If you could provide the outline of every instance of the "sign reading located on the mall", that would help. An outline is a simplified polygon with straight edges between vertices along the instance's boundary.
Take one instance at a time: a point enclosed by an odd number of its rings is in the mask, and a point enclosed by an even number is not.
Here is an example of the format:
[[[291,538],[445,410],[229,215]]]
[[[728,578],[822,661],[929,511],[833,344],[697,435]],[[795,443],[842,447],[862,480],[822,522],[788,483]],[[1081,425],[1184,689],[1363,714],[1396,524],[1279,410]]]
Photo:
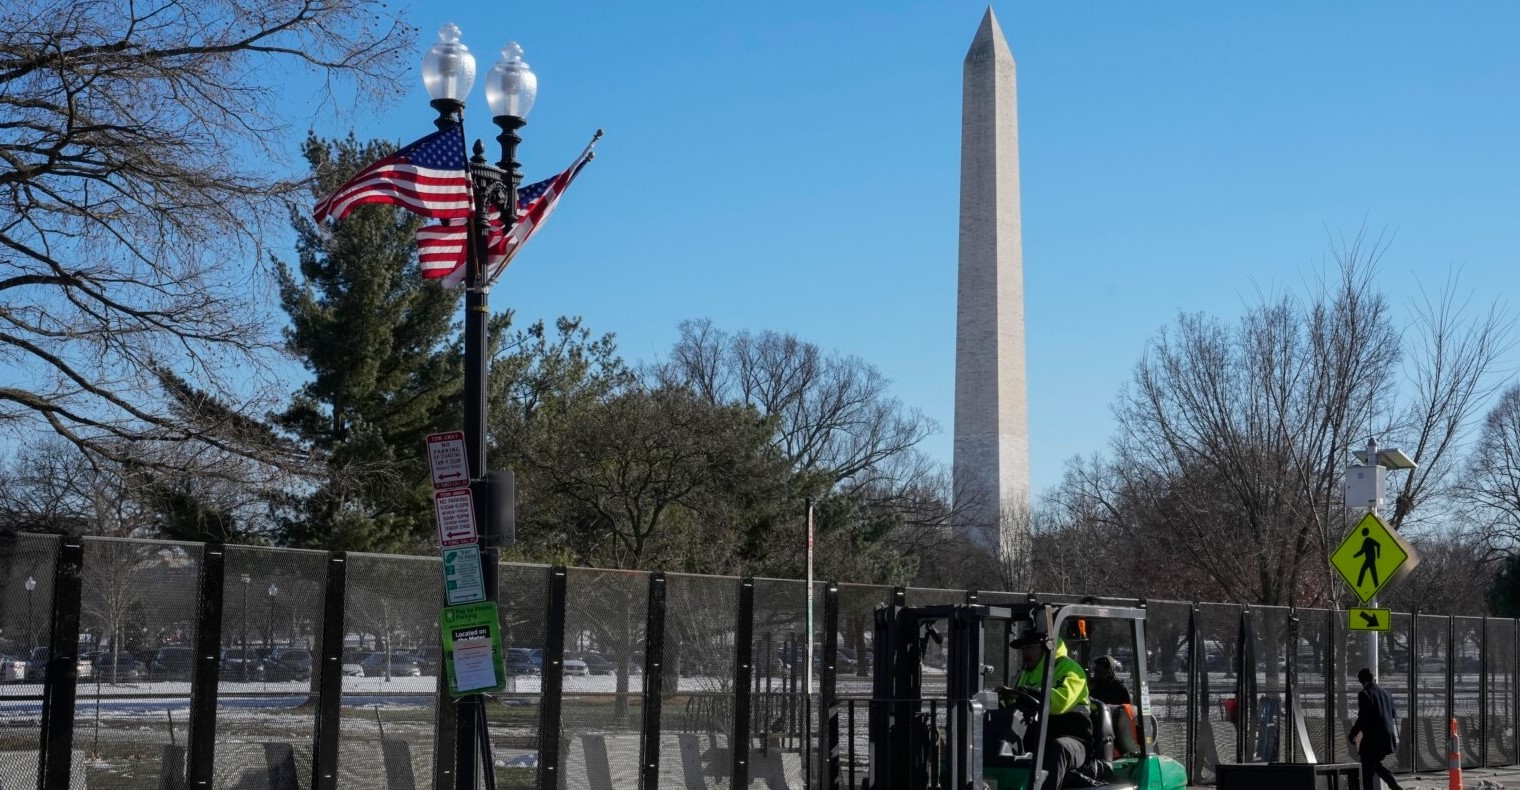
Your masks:
[[[497,604],[492,601],[444,608],[440,619],[441,639],[450,695],[455,697],[488,691],[497,691],[505,688],[505,674],[504,659],[500,636]]]

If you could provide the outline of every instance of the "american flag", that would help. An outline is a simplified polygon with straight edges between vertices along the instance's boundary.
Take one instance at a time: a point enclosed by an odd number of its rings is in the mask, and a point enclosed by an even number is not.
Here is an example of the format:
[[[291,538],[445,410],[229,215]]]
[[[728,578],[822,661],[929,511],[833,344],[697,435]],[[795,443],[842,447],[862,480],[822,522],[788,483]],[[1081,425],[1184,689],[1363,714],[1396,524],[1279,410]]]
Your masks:
[[[372,164],[316,205],[313,212],[318,223],[330,217],[341,221],[357,206],[367,204],[386,204],[399,206],[421,216],[438,219],[466,218],[471,212],[471,189],[467,171],[462,127],[457,124],[427,136]]]
[[[486,264],[485,280],[487,284],[494,282],[523,245],[544,223],[579,172],[594,156],[592,149],[599,133],[570,167],[553,177],[518,188],[518,217],[510,232],[502,235],[500,216],[492,216],[488,222],[488,254]],[[467,227],[465,223],[446,222],[440,225],[426,226],[418,231],[419,256],[424,277],[442,278],[445,287],[458,287],[464,282],[465,274]]]

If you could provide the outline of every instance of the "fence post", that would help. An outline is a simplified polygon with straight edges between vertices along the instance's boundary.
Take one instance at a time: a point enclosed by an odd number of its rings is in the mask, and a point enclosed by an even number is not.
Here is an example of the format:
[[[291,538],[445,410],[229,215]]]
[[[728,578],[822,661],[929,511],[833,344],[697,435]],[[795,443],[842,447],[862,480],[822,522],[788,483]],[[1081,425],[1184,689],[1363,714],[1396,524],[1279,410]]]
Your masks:
[[[1456,716],[1455,687],[1455,666],[1456,662],[1455,643],[1455,622],[1453,616],[1447,615],[1446,623],[1447,660],[1445,670],[1445,693],[1446,711],[1443,720],[1448,722]]]
[[[1407,753],[1409,760],[1406,765],[1415,771],[1419,770],[1419,753],[1416,743],[1418,739],[1419,704],[1418,660],[1419,620],[1419,611],[1416,607],[1410,614],[1409,660],[1406,670],[1409,692],[1409,705],[1405,719],[1410,722],[1410,735],[1407,739],[1407,748],[1400,750]]]
[[[1284,679],[1284,703],[1279,714],[1279,724],[1277,730],[1277,747],[1274,751],[1274,757],[1279,757],[1286,762],[1293,763],[1297,761],[1298,716],[1297,693],[1297,661],[1299,630],[1299,622],[1296,607],[1290,606],[1287,616]]]
[[[1479,734],[1479,767],[1489,767],[1488,743],[1489,722],[1488,707],[1489,690],[1488,673],[1489,664],[1488,655],[1488,618],[1485,613],[1480,623],[1479,637]]]
[[[1189,783],[1199,782],[1201,775],[1201,757],[1199,747],[1200,714],[1207,715],[1204,699],[1206,695],[1200,692],[1201,667],[1207,660],[1207,650],[1203,648],[1199,635],[1199,608],[1195,602],[1190,607],[1187,629],[1188,660],[1186,688],[1185,763]]]
[[[45,670],[41,719],[41,743],[38,764],[38,787],[42,790],[69,790],[72,769],[72,748],[76,697],[78,636],[82,595],[81,580],[83,557],[82,544],[79,538],[69,537],[63,540],[55,568],[49,643],[49,661]]]
[[[1340,762],[1336,757],[1340,749],[1338,732],[1339,726],[1341,668],[1339,654],[1340,631],[1338,627],[1341,610],[1334,608],[1326,609],[1326,646],[1324,656],[1323,672],[1326,688],[1325,711],[1326,728],[1324,745],[1327,762]]]
[[[661,705],[663,689],[663,655],[666,606],[666,577],[662,571],[651,572],[648,600],[644,678],[643,726],[640,760],[640,790],[658,790],[659,782],[661,720]]]
[[[902,586],[895,586],[892,591],[892,606],[906,606],[906,588]]]
[[[746,789],[749,785],[749,765],[753,660],[754,582],[752,578],[744,578],[740,580],[736,623],[735,668],[733,736],[731,744],[732,754],[732,787]]]
[[[313,735],[312,790],[336,790],[341,709],[342,657],[345,630],[346,554],[342,551],[329,553],[326,569],[319,670],[317,678],[317,709]],[[446,674],[440,654],[439,675]]]
[[[839,715],[836,691],[837,658],[838,650],[839,588],[838,582],[830,582],[825,586],[824,599],[823,638],[823,658],[820,682],[820,705],[819,760],[821,775],[819,787],[825,790],[838,790],[840,778],[839,765]]]
[[[540,790],[558,790],[562,782],[560,770],[562,735],[563,671],[564,636],[566,624],[567,588],[567,571],[565,567],[557,566],[549,568],[549,585],[546,612],[546,636],[541,667],[541,681],[538,779]]]
[[[188,785],[191,790],[209,789],[213,786],[214,776],[217,718],[217,700],[224,584],[225,548],[222,544],[205,544],[202,553],[197,609],[195,664],[193,668],[187,742],[187,771]]]
[[[1237,762],[1245,763],[1254,719],[1255,705],[1254,695],[1255,685],[1254,637],[1249,606],[1242,606],[1240,612],[1236,660],[1237,681],[1236,706],[1237,724]]]

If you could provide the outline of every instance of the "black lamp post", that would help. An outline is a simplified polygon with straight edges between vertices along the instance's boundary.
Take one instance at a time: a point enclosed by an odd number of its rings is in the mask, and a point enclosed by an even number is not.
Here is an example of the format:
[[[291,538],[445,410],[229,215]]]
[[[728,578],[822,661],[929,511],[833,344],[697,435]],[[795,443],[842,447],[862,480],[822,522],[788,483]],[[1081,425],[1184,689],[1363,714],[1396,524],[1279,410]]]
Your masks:
[[[33,593],[37,585],[35,578],[29,575],[25,581],[24,586],[27,592],[27,637],[30,643],[29,647],[35,647],[36,637],[33,628]]]
[[[275,598],[280,590],[272,581],[267,590],[270,602],[268,624],[268,630],[266,633],[266,650],[273,648],[272,647]]]
[[[248,668],[249,660],[247,631],[248,621],[248,594],[251,581],[251,575],[243,572],[241,579],[244,588],[242,606],[241,629],[241,673],[243,682],[248,682]]]
[[[486,97],[495,123],[500,129],[501,158],[494,167],[486,162],[484,145],[477,139],[469,165],[475,199],[465,266],[465,367],[464,400],[466,453],[474,489],[475,521],[481,540],[482,579],[487,600],[497,599],[499,548],[503,541],[498,520],[488,513],[490,496],[486,489],[487,355],[488,282],[486,268],[490,230],[487,219],[499,215],[502,235],[510,232],[517,219],[517,189],[522,177],[514,157],[521,138],[517,135],[533,105],[537,89],[536,76],[522,58],[522,47],[511,41],[501,51],[501,58],[487,74]],[[475,76],[475,58],[460,41],[460,29],[451,22],[439,31],[439,42],[432,46],[423,58],[422,77],[438,116],[435,125],[441,130],[463,122],[463,109]],[[494,771],[489,762],[489,744],[480,696],[476,695],[456,706],[455,784],[462,790],[473,790],[479,765],[476,748],[484,749],[486,772]]]

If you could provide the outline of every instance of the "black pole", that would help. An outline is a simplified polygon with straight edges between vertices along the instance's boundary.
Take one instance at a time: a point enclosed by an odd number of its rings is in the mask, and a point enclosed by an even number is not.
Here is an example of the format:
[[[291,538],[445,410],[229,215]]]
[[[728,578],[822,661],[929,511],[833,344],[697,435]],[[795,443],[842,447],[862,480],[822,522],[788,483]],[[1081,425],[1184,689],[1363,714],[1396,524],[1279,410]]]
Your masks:
[[[1403,739],[1408,745],[1407,749],[1408,761],[1406,765],[1412,770],[1419,771],[1419,751],[1416,747],[1417,725],[1419,718],[1419,682],[1418,677],[1419,611],[1417,607],[1410,615],[1410,624],[1408,658],[1406,670],[1409,693],[1409,708],[1403,719],[1411,723],[1409,737]]]
[[[1326,687],[1326,699],[1325,716],[1327,724],[1324,744],[1328,762],[1338,762],[1336,756],[1340,749],[1340,712],[1342,702],[1340,693],[1342,669],[1338,655],[1339,649],[1340,630],[1338,627],[1341,610],[1331,609],[1327,611],[1325,639],[1326,643],[1323,671]]]
[[[77,651],[82,592],[82,575],[83,553],[80,539],[64,538],[55,568],[49,644],[49,658],[44,677],[41,723],[41,744],[38,765],[38,786],[40,790],[69,790],[72,766],[72,748],[77,687]]]
[[[317,676],[317,712],[314,727],[312,765],[313,769],[312,790],[337,790],[338,751],[341,720],[342,651],[345,630],[346,556],[345,552],[333,552],[328,557],[323,605],[323,621],[319,670]],[[439,675],[446,674],[440,664]]]
[[[1490,692],[1488,680],[1488,617],[1484,615],[1480,624],[1479,639],[1479,734],[1479,767],[1489,767],[1488,740],[1489,725],[1488,702]]]
[[[840,777],[839,762],[839,713],[836,693],[839,605],[839,584],[831,581],[825,586],[824,597],[823,640],[823,660],[820,681],[820,700],[819,763],[822,776],[818,786],[823,790],[839,790]]]
[[[642,740],[640,759],[640,790],[659,790],[660,743],[663,684],[663,655],[666,606],[666,574],[656,571],[650,577],[646,631]]]
[[[751,685],[753,673],[753,641],[754,581],[749,577],[740,580],[736,625],[735,664],[736,669],[732,748],[732,787],[746,789],[749,785],[749,765],[751,713]]]
[[[539,735],[539,790],[557,790],[560,785],[561,746],[562,742],[563,662],[564,633],[566,629],[567,573],[565,567],[551,567],[549,571],[549,579],[546,618],[546,637],[542,664]]]
[[[219,657],[224,586],[225,550],[221,544],[206,544],[202,554],[196,629],[196,651],[192,677],[187,746],[188,763],[187,774],[190,790],[211,789],[214,781],[217,716]]]
[[[1299,620],[1295,607],[1290,607],[1287,622],[1287,647],[1285,651],[1284,704],[1279,713],[1279,724],[1277,728],[1277,744],[1271,761],[1281,760],[1290,763],[1297,762],[1298,706],[1296,701],[1297,689],[1297,649],[1299,634]]]
[[[1206,660],[1206,652],[1199,637],[1199,610],[1196,603],[1190,606],[1187,628],[1188,660],[1186,684],[1185,763],[1187,777],[1190,782],[1198,782],[1201,777],[1198,734],[1200,714],[1200,701],[1207,697],[1200,693],[1200,671]],[[1202,711],[1206,717],[1207,711],[1204,707]]]

